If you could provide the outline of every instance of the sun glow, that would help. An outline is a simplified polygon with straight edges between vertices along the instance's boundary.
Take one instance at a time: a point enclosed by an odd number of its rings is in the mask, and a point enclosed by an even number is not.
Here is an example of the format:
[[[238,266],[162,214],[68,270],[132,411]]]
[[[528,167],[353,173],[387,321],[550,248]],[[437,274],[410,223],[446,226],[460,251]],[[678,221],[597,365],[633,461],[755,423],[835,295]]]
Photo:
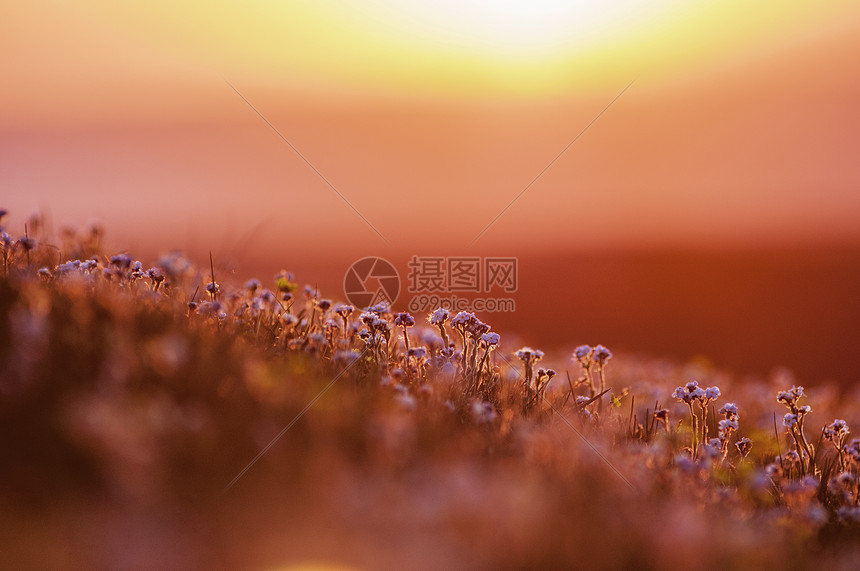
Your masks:
[[[533,56],[542,57],[596,44],[603,44],[622,34],[647,25],[649,21],[679,4],[679,0],[606,0],[598,2],[591,0],[441,0],[431,3],[414,0],[407,1],[385,0],[386,8],[394,11],[399,10],[410,17],[413,29],[459,45],[464,48],[481,51],[505,57],[518,56]]]

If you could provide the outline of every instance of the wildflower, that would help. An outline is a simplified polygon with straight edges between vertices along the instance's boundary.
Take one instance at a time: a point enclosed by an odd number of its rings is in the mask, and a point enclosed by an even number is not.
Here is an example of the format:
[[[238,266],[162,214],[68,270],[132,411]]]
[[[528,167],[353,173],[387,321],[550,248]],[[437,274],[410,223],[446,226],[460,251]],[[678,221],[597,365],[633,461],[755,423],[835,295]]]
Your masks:
[[[25,252],[29,252],[35,248],[35,242],[32,238],[26,237],[22,237],[18,240],[18,244],[22,247]]]
[[[160,268],[156,267],[152,267],[147,271],[147,275],[153,284],[153,289],[157,290],[161,283],[165,280],[165,276],[163,272]]]
[[[850,524],[855,525],[860,524],[860,506],[841,506],[836,510],[836,514],[838,521],[844,524]]]
[[[332,304],[331,300],[326,299],[322,299],[315,302],[317,306],[321,311],[326,312],[332,305]]]
[[[58,265],[57,270],[61,273],[67,273],[72,272],[79,269],[81,262],[78,260],[74,260],[72,261],[67,261],[66,263]]]
[[[767,465],[765,468],[765,472],[770,478],[774,480],[778,480],[782,478],[784,472],[778,457],[777,457],[776,461]]]
[[[612,356],[611,352],[607,348],[602,345],[598,345],[593,348],[592,358],[601,366],[605,364],[607,360],[611,358]]]
[[[515,356],[521,360],[525,362],[532,361],[530,362],[535,362],[543,358],[544,354],[541,350],[535,350],[529,347],[523,347],[515,352]]]
[[[735,445],[738,449],[742,457],[742,458],[746,458],[751,450],[752,446],[752,443],[750,439],[745,436],[737,441]]]
[[[709,401],[715,400],[721,395],[720,390],[717,386],[712,386],[705,389],[704,394],[704,400]]]
[[[797,401],[805,396],[803,386],[793,386],[790,390],[778,392],[777,401],[783,403],[789,408],[789,412],[784,417],[783,423],[789,430],[790,434],[794,440],[798,450],[802,450],[805,454],[801,466],[801,473],[814,472],[815,468],[815,459],[814,448],[807,440],[804,434],[803,425],[805,416],[813,410],[808,405],[798,406]]]
[[[456,328],[464,328],[473,322],[476,318],[474,314],[466,311],[461,311],[451,319],[451,325]]]
[[[216,281],[206,283],[205,289],[208,293],[214,297],[218,293],[220,292],[220,286]]]
[[[275,295],[271,291],[267,289],[263,289],[258,294],[259,298],[262,302],[266,304],[271,305],[275,302]]]
[[[52,275],[50,271],[47,267],[43,267],[38,270],[38,274],[40,278],[49,279],[53,276]]]
[[[327,345],[327,340],[325,336],[321,333],[312,333],[307,336],[307,339],[321,346]]]
[[[387,338],[389,333],[390,333],[391,327],[388,321],[377,317],[372,323],[372,327],[378,332],[382,334]]]
[[[487,346],[494,346],[499,344],[500,340],[500,334],[493,332],[486,332],[481,337],[481,341]]]
[[[735,431],[738,430],[738,424],[737,420],[733,419],[723,419],[719,421],[718,426],[720,432],[726,433],[733,430]]]
[[[824,437],[834,441],[849,434],[849,428],[845,420],[837,419],[825,427],[824,432]]]
[[[850,457],[854,462],[860,463],[860,440],[856,439],[853,439],[850,444],[845,445],[844,448],[845,451]]]
[[[426,327],[422,327],[419,331],[419,336],[422,342],[426,345],[432,350],[441,344],[441,337],[433,329]]]
[[[790,390],[786,391],[782,391],[778,393],[777,397],[777,401],[785,404],[789,406],[793,405],[798,399],[805,396],[804,392],[804,388],[801,386],[793,386]]]
[[[529,347],[523,347],[514,353],[516,357],[523,361],[525,369],[525,373],[523,377],[523,412],[528,413],[535,403],[541,387],[537,387],[537,391],[532,387],[533,369],[533,364],[543,358],[544,354],[542,351],[536,350]]]
[[[691,402],[689,395],[684,387],[679,386],[672,392],[672,397],[683,402],[687,403]]]
[[[209,302],[201,302],[198,307],[198,313],[202,315],[216,315],[221,311],[222,307],[220,302],[216,301]]]
[[[251,279],[245,283],[244,287],[252,293],[261,287],[260,281],[256,279]]]
[[[672,395],[675,398],[687,404],[691,403],[695,400],[703,400],[706,396],[706,391],[700,388],[697,381],[694,380],[689,382],[684,386],[680,386],[675,389]],[[718,394],[719,389],[715,387],[711,387],[711,389],[716,389]]]
[[[664,422],[667,422],[668,418],[668,412],[670,412],[666,409],[659,409],[654,412],[653,415],[656,420]]]
[[[414,326],[415,322],[414,317],[410,314],[406,312],[402,312],[397,314],[396,315],[394,321],[395,325],[400,326],[409,327]]]
[[[420,360],[426,358],[426,348],[422,347],[411,347],[407,352],[407,356],[415,358]]]
[[[574,351],[574,358],[581,363],[585,363],[592,351],[592,347],[588,345],[582,345],[577,347]]]
[[[366,307],[365,311],[374,313],[378,315],[378,316],[382,316],[390,311],[389,303],[384,301],[383,301],[372,306]]]
[[[354,351],[350,350],[339,350],[334,353],[332,358],[334,362],[346,366],[348,366],[359,359],[360,354]]]
[[[354,306],[347,304],[341,304],[334,305],[334,312],[339,315],[344,319],[348,318],[355,310]]]
[[[733,403],[726,403],[720,408],[719,413],[725,415],[726,418],[738,420],[739,418],[738,410],[737,406]]]
[[[407,392],[402,392],[398,391],[398,394],[394,398],[394,400],[398,406],[402,409],[406,411],[413,411],[417,406],[417,402],[415,398]],[[396,386],[402,386],[401,384]]]
[[[487,423],[491,423],[496,417],[496,411],[491,403],[483,401],[474,401],[471,406],[471,413],[476,422],[484,424]]]
[[[431,313],[428,318],[429,322],[433,325],[439,325],[445,323],[449,318],[449,313],[447,309],[440,307]]]
[[[123,269],[128,269],[132,262],[132,258],[126,254],[118,254],[120,255],[115,255],[110,258],[110,263],[118,268]]]

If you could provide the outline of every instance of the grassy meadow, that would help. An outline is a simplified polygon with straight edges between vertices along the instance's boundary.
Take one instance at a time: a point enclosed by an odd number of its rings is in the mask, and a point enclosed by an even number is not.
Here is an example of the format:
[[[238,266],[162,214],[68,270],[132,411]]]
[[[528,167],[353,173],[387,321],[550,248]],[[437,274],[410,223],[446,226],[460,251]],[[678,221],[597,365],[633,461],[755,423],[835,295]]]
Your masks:
[[[701,362],[676,363],[621,354],[599,344],[540,348],[509,346],[480,315],[443,309],[415,316],[383,305],[355,308],[288,273],[233,283],[213,263],[198,267],[177,251],[143,262],[126,252],[112,252],[98,227],[51,236],[33,219],[22,236],[3,232],[0,296],[0,554],[6,569],[475,569],[612,568],[665,569],[854,568],[860,553],[860,444],[850,430],[859,423],[857,388],[822,385],[803,388],[788,370],[758,382],[741,381]]]

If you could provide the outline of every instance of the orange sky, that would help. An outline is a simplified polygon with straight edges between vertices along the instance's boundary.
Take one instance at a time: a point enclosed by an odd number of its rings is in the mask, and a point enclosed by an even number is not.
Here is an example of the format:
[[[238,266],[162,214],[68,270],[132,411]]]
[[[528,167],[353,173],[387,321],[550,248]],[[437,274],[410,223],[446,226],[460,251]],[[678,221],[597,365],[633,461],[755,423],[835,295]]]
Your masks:
[[[737,245],[840,241],[860,244],[860,7],[854,2],[657,2],[447,1],[435,3],[381,0],[374,2],[212,2],[175,6],[176,2],[8,2],[0,19],[0,110],[0,204],[20,220],[35,209],[46,206],[59,224],[101,219],[111,235],[130,247],[211,246],[234,250],[302,242],[301,251],[313,254],[335,249],[344,255],[441,250],[459,253],[628,83],[636,82],[482,237],[475,247],[485,250],[571,249],[660,245]],[[386,245],[224,82],[225,77],[389,240]]]

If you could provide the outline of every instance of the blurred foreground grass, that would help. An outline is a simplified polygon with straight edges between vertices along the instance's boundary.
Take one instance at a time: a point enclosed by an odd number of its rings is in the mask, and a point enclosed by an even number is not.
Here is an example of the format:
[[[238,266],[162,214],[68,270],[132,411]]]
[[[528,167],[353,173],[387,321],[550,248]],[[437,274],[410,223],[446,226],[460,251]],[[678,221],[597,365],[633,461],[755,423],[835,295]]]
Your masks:
[[[854,568],[858,557],[860,448],[846,436],[857,415],[858,393],[825,386],[776,397],[795,383],[788,373],[766,381],[741,383],[702,364],[675,364],[610,353],[600,346],[579,348],[574,356],[507,347],[476,315],[440,310],[428,317],[393,312],[385,306],[362,309],[333,303],[309,287],[300,292],[286,271],[269,283],[218,284],[214,269],[199,269],[175,252],[147,268],[125,254],[105,255],[99,231],[64,236],[58,247],[31,225],[24,237],[2,236],[3,271],[0,283],[0,549],[5,568],[93,569],[212,568],[265,569],[307,564],[368,569],[519,568]],[[833,419],[848,419],[844,431]]]

